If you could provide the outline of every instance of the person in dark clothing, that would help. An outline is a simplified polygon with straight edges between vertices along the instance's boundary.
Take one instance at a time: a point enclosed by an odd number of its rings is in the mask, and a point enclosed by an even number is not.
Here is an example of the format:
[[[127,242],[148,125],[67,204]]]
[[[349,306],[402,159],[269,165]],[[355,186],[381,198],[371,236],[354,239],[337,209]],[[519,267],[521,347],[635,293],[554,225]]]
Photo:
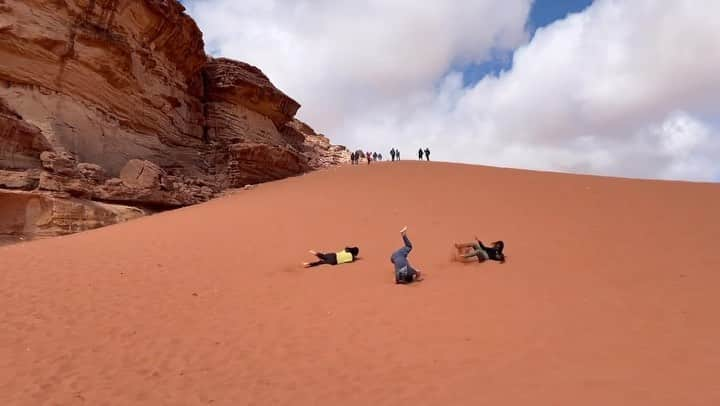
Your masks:
[[[383,160],[382,154],[380,153],[378,153],[378,160],[381,161]]]
[[[396,158],[399,162],[400,160],[400,152],[397,148],[396,150]]]
[[[396,153],[394,148],[393,147],[390,151],[391,159],[393,161],[395,161],[395,157]]]
[[[356,260],[359,254],[359,247],[347,247],[343,250],[335,253],[321,253],[311,250],[309,252],[317,257],[319,261],[311,262],[304,262],[303,266],[307,268],[325,264],[332,265],[336,265],[353,262]]]
[[[423,150],[421,147],[418,151],[418,158],[419,160],[423,160]]]
[[[459,255],[462,260],[465,260],[477,257],[478,262],[483,262],[487,260],[493,260],[501,263],[505,263],[505,256],[503,252],[504,248],[504,241],[494,241],[490,247],[484,246],[482,242],[476,237],[476,242],[457,244],[456,242],[455,246],[458,251]]]
[[[373,152],[372,157],[373,157],[373,161],[377,161],[377,158],[378,156],[376,152]]]
[[[395,284],[406,284],[422,280],[421,276],[421,272],[413,268],[409,263],[407,258],[413,247],[409,239],[406,234],[407,226],[400,231],[404,242],[404,246],[394,252],[391,256],[390,261],[394,264],[395,280]]]
[[[425,156],[427,161],[429,161],[430,153],[429,147],[428,149],[426,146],[424,153],[425,151]]]
[[[366,153],[367,164],[370,165],[372,158],[371,154],[369,151],[367,152]]]
[[[355,163],[355,152],[351,152],[351,164],[354,165]]]

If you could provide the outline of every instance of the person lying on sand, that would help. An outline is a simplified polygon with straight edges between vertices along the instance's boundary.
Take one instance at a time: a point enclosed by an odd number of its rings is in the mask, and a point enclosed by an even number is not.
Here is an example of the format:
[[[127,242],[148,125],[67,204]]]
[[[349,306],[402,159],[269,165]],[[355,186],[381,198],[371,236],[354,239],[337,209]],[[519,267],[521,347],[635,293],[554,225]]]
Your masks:
[[[359,254],[359,247],[346,247],[343,251],[332,253],[319,253],[313,250],[308,251],[320,260],[313,262],[304,262],[303,266],[307,268],[325,264],[335,265],[353,262],[355,261]]]
[[[505,262],[505,257],[503,253],[504,245],[504,241],[499,241],[493,242],[491,247],[486,247],[476,236],[475,238],[476,242],[455,244],[455,248],[458,250],[458,254],[462,260],[470,259],[477,256],[478,262],[482,262],[486,260],[494,260],[503,263]]]
[[[396,284],[406,284],[422,280],[421,276],[421,272],[416,270],[410,266],[407,258],[412,249],[412,245],[406,234],[407,226],[405,226],[400,232],[404,242],[404,246],[393,253],[390,259],[394,265],[395,271],[395,280]]]

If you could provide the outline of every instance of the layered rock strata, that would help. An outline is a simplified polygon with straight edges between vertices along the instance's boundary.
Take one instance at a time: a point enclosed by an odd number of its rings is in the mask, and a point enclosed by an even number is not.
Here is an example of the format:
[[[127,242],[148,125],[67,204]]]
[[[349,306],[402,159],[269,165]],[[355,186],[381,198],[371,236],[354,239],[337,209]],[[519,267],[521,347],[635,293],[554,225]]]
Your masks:
[[[177,0],[0,0],[0,213],[0,235],[44,236],[70,233],[130,219],[146,213],[203,202],[227,189],[283,178],[346,161],[349,153],[294,118],[301,105],[275,87],[258,68],[242,62],[206,56],[200,30]]]

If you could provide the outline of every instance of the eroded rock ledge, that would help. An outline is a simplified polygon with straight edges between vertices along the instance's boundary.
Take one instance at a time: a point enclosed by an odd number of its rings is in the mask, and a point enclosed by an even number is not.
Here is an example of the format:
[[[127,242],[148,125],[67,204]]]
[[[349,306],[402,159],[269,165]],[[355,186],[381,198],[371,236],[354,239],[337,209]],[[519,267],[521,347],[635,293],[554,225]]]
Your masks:
[[[278,179],[347,161],[350,153],[343,147],[331,145],[328,139],[294,117],[301,105],[275,87],[261,70],[244,62],[206,56],[201,32],[177,0],[0,0],[0,187],[0,236],[36,237],[71,233],[131,219],[148,213],[203,202],[231,188]]]

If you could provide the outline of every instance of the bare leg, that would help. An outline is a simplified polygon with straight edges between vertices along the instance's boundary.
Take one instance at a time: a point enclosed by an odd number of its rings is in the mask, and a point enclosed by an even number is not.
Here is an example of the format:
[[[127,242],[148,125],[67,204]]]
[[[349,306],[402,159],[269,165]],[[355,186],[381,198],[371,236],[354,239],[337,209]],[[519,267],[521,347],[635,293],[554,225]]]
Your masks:
[[[318,253],[318,252],[313,250],[309,250],[309,254],[310,253],[318,258],[318,261],[312,262],[303,262],[303,266],[307,268],[330,263],[326,257],[326,254],[322,253]]]
[[[400,232],[405,246],[396,251],[396,253],[399,253],[404,256],[407,257],[413,247],[408,237],[407,236],[407,226],[405,226]]]
[[[456,252],[454,258],[456,261],[464,263],[468,263],[477,261],[476,257],[473,255],[468,255],[464,253],[460,252]]]
[[[475,244],[473,243],[455,243],[454,245],[456,249],[456,255],[459,260],[463,262],[467,259],[466,254],[468,254],[474,251],[475,249]]]

